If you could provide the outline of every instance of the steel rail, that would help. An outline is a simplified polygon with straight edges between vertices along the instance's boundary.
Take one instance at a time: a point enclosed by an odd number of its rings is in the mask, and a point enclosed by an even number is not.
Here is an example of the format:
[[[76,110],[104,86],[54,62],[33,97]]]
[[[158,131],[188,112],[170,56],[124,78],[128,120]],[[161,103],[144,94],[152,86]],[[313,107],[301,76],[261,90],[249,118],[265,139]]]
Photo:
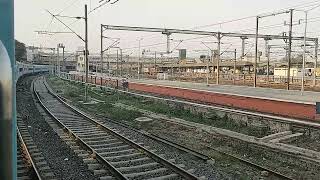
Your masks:
[[[177,148],[181,150],[189,153],[203,160],[209,160],[212,158],[211,157],[201,153],[189,148],[179,144],[160,137],[156,135],[145,132],[135,128],[125,123],[118,122],[108,118],[103,117],[106,119],[111,122],[120,126],[124,127],[141,134],[152,139],[153,139]],[[217,152],[228,157],[230,157],[244,163],[261,170],[267,171],[277,177],[290,180],[294,180],[294,179],[281,173],[275,171],[257,164],[231,154],[217,149],[209,146],[204,146],[207,148]],[[56,95],[61,98],[63,98],[59,95]],[[261,147],[262,148],[266,149],[267,148]],[[92,84],[90,85],[94,85],[96,84]]]
[[[61,127],[66,131],[70,133],[81,145],[90,151],[91,151],[94,156],[101,162],[105,165],[107,166],[107,167],[111,172],[114,177],[118,179],[124,180],[128,180],[128,178],[127,178],[111,164],[107,161],[97,152],[92,148],[78,136],[70,129],[63,124],[45,105],[44,104],[35,88],[35,84],[33,87],[33,91],[38,100],[40,104],[44,109],[58,124]],[[47,91],[51,94],[49,90],[46,85]],[[59,99],[60,100],[62,101],[63,100]]]
[[[177,148],[181,150],[191,154],[203,160],[209,160],[212,158],[211,157],[201,153],[189,148],[179,144],[166,139],[160,137],[156,135],[145,132],[135,128],[125,123],[118,122],[108,118],[104,118],[113,123],[129,129],[136,132],[141,134],[154,140],[159,141],[161,142]],[[282,179],[294,180],[294,179],[281,173],[275,171],[244,159],[223,151],[217,149],[209,146],[204,146],[207,148],[217,152],[221,154],[235,159],[239,161],[259,169],[262,170],[267,171],[271,173],[277,177],[284,178]],[[58,97],[62,98],[61,96],[57,95]]]
[[[198,179],[197,177],[185,170],[179,167],[163,158],[149,150],[142,146],[123,136],[113,130],[98,122],[93,119],[69,104],[64,101],[58,96],[48,88],[48,86],[45,80],[43,82],[49,93],[50,94],[56,98],[63,104],[73,111],[74,112],[88,120],[96,125],[101,128],[107,131],[133,147],[139,150],[149,157],[163,165],[169,169],[173,170],[176,173],[186,179],[193,180]],[[79,137],[77,138],[84,143]],[[97,151],[95,153],[98,155]],[[60,121],[59,122],[63,125]],[[48,108],[47,111],[49,111]]]
[[[206,147],[224,155],[229,156],[247,164],[251,165],[262,170],[265,170],[275,175],[275,176],[280,177],[286,179],[292,179],[290,180],[294,179],[285,175],[262,166],[249,161],[233,155],[219,150],[209,146],[206,146]],[[275,118],[274,116],[257,113],[249,112],[227,108],[219,107],[215,107],[213,108],[221,110],[225,112],[229,112],[254,116],[261,117],[262,115],[267,116],[264,118],[271,118],[271,119]],[[114,121],[108,118],[107,119],[107,120],[119,125],[125,127],[142,134],[150,137],[151,138],[156,138],[163,139],[163,141],[168,141],[155,135],[143,132],[140,130],[134,128],[127,124]],[[125,93],[129,93],[129,94],[141,96],[145,97],[149,97],[152,95],[145,95],[137,93],[129,92],[118,89],[115,90]],[[156,96],[152,96],[152,98],[158,98],[163,99],[167,101],[177,101],[182,102],[182,100],[174,100]],[[280,119],[273,119],[276,121],[289,123],[286,120],[290,118],[285,118],[275,117]],[[193,102],[187,102],[190,103],[199,105],[204,106],[210,106],[205,104],[200,104]],[[269,148],[258,146],[258,147],[266,149],[270,149]],[[104,87],[104,86],[94,84],[90,84],[94,86],[94,85]],[[296,125],[300,123],[294,122],[290,122],[293,124],[295,123]],[[191,149],[187,148],[188,149],[197,153],[199,153]],[[282,153],[289,155],[293,155],[288,153],[287,153]],[[176,144],[179,146],[184,147],[178,144]],[[277,152],[272,149],[271,148],[272,151]],[[172,142],[169,141],[169,143],[174,143]],[[106,87],[112,89],[114,88]],[[64,80],[68,80],[70,79],[66,79]]]
[[[28,148],[25,142],[24,141],[22,136],[18,127],[17,126],[17,131],[18,137],[20,141],[21,145],[22,143],[22,147],[24,151],[25,153],[26,151],[26,155],[31,164],[32,168],[32,170],[36,176],[37,177],[32,177],[32,179],[42,180],[42,178],[39,172],[37,167],[36,166],[30,153],[29,152]]]
[[[203,154],[194,150],[179,144],[160,137],[156,135],[144,132],[124,123],[114,121],[108,118],[107,119],[107,120],[124,127],[139,133],[148,137],[155,140],[162,142],[180,149],[189,153],[195,156],[204,160],[208,160],[212,158],[211,157]],[[283,174],[257,164],[244,159],[223,151],[217,149],[209,146],[205,146],[205,147],[215,151],[226,156],[236,159],[244,163],[252,166],[261,170],[264,170],[269,172],[273,174],[277,177],[283,178],[285,179],[292,180],[294,179]]]
[[[204,161],[205,161],[212,159],[208,156],[198,152],[186,147],[174,142],[168,140],[160,137],[153,134],[147,133],[149,132],[142,131],[131,126],[127,124],[121,122],[115,121],[109,118],[103,117],[103,118],[108,120],[106,121],[109,121],[113,123],[131,130],[144,136],[159,142],[163,143],[167,145],[178,149],[181,151],[191,154],[200,159]],[[57,94],[57,96],[63,100],[64,101],[69,101],[69,100]],[[94,91],[91,92],[95,93]],[[98,93],[97,95],[99,95]]]
[[[111,122],[139,133],[157,141],[170,145],[179,149],[183,151],[185,151],[203,160],[209,160],[212,158],[211,157],[197,151],[184,146],[166,139],[153,134],[144,132],[133,127],[124,123],[114,121],[108,118],[106,119]],[[231,154],[229,153],[224,152],[215,148],[208,146],[204,146],[226,156],[228,156],[238,160],[246,164],[248,164],[261,170],[264,170],[270,172],[276,176],[279,177],[287,179],[293,180],[293,179],[287,176],[280,173],[264,167],[255,163],[249,161]]]

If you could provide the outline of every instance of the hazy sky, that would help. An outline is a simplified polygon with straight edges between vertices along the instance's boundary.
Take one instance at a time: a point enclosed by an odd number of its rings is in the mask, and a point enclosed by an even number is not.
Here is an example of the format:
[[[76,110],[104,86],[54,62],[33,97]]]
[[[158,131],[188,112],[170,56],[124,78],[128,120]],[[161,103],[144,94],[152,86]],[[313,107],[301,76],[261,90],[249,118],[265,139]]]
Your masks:
[[[100,48],[100,24],[125,25],[135,26],[158,27],[187,29],[245,17],[273,11],[316,1],[288,0],[180,0],[119,0],[116,4],[112,5],[108,4],[93,12],[89,16],[89,49],[93,52],[98,52]],[[58,31],[67,31],[61,23],[51,17],[46,11],[46,9],[56,14],[64,10],[60,15],[77,16],[83,16],[84,12],[84,4],[88,4],[90,10],[97,6],[99,0],[15,0],[15,34],[17,39],[29,45],[52,47],[56,47],[56,43],[64,43],[67,50],[73,51],[79,46],[83,46],[83,42],[75,36],[71,34],[60,34],[51,36],[45,35],[39,35],[33,31],[39,30]],[[106,31],[106,36],[121,37],[121,47],[126,48],[134,47],[128,51],[136,51],[137,41],[138,37],[143,37],[142,46],[157,43],[165,43],[165,37],[160,34],[119,32]],[[255,19],[251,18],[231,23],[199,28],[196,30],[208,30],[213,31],[236,32],[242,30],[245,32],[254,33]],[[284,31],[288,31],[288,27],[283,25],[284,21],[288,21],[288,15],[281,15],[283,16],[272,17],[261,20],[261,27],[278,24],[278,27],[262,29],[261,32],[267,34],[279,34]],[[310,12],[310,18],[315,18],[310,23],[308,36],[318,36],[319,29],[320,8]],[[195,52],[199,49],[207,49],[199,43],[202,39],[180,43],[178,48],[193,48]],[[223,39],[225,48],[239,48],[240,44],[240,39]],[[70,26],[80,35],[84,36],[84,22],[81,20]],[[190,36],[174,35],[172,47],[178,46],[178,40],[191,38],[196,36]],[[296,25],[294,28],[294,35],[302,36],[303,30],[303,25]],[[304,14],[300,12],[295,12],[293,20],[304,19]],[[165,44],[157,46],[153,46],[148,49],[163,51],[165,50]],[[73,23],[74,19],[60,18],[67,24]],[[215,39],[211,37],[202,41],[214,41]],[[106,42],[106,46],[111,42]],[[214,46],[213,43],[208,46]],[[320,4],[320,0],[316,3]]]

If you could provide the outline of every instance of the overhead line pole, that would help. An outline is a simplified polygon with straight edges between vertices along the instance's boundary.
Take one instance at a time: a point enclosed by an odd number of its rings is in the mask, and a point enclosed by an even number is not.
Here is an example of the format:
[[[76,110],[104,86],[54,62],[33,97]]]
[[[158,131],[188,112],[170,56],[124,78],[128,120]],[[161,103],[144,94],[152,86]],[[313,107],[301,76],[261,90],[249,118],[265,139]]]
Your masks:
[[[60,75],[59,69],[60,63],[60,58],[59,53],[59,49],[60,47],[58,43],[57,48],[57,58],[56,69],[56,73],[59,77]]]
[[[313,85],[314,86],[316,86],[316,75],[317,77],[316,72],[318,65],[317,67],[318,56],[318,52],[319,44],[318,37],[315,41],[315,57],[314,70]]]
[[[122,77],[123,73],[122,75],[123,71],[122,73],[123,69],[123,57],[122,50],[120,47],[120,77]]]
[[[269,44],[268,46],[267,49],[268,47],[267,52],[267,82],[269,85],[270,81],[270,74],[269,76],[270,70],[270,55],[271,47]]]
[[[304,47],[303,45],[304,49],[303,54],[302,71],[302,75],[301,88],[301,95],[303,95],[304,89],[305,73],[305,69],[306,53],[306,42],[307,26],[307,11],[305,11],[305,20],[304,35]]]
[[[255,44],[255,55],[254,70],[254,85],[252,86],[256,87],[257,85],[257,66],[258,50],[258,35],[259,29],[258,31],[259,25],[259,18],[261,17],[257,16],[256,19],[256,29]]]
[[[255,36],[255,54],[254,71],[254,87],[258,86],[257,85],[257,68],[258,50],[258,38],[271,39],[292,39],[292,37],[290,34],[289,37],[284,36],[270,35],[259,35],[259,19],[266,17],[272,16],[276,16],[277,15],[292,12],[285,10],[287,11],[283,11],[275,13],[267,14],[259,16],[256,17],[256,32],[254,38]],[[247,34],[246,37],[252,36]],[[301,37],[297,37],[298,39],[302,39]],[[291,26],[292,24],[292,18],[291,20]],[[231,33],[226,33],[229,34]]]
[[[218,50],[217,55],[217,72],[216,83],[218,86],[219,82],[220,66],[220,57],[221,53],[220,55],[221,47],[221,33],[219,32],[217,36],[218,43],[217,46],[217,52]]]
[[[101,65],[101,76],[103,76],[103,27],[101,23],[100,29],[101,27],[100,31],[101,29],[100,43],[100,47],[101,53],[100,51],[101,55],[100,53]]]
[[[62,70],[65,71],[66,71],[66,67],[65,54],[65,47],[63,44],[62,48],[63,52],[62,50],[63,65],[63,66]]]
[[[89,53],[88,50],[88,19],[87,14],[88,16],[87,11],[87,5],[85,5],[85,66],[86,64],[85,71],[86,77],[85,82],[86,80],[85,87],[85,102],[89,101],[88,100],[88,74],[89,68],[88,53]]]
[[[118,77],[119,73],[119,53],[117,48],[117,53],[116,66],[116,77]]]
[[[289,40],[288,55],[288,65],[287,80],[287,90],[290,90],[290,76],[291,60],[292,44],[292,34],[293,18],[293,9],[290,9],[290,17],[289,32]]]
[[[140,74],[141,68],[140,70],[141,58],[141,51],[140,53],[141,49],[140,50],[141,46],[141,42],[142,38],[141,38],[137,41],[139,41],[139,50],[138,54],[139,52],[138,59],[138,79],[140,79]]]
[[[236,68],[237,54],[237,49],[235,49],[234,52],[234,66],[233,79],[233,84],[235,84]]]

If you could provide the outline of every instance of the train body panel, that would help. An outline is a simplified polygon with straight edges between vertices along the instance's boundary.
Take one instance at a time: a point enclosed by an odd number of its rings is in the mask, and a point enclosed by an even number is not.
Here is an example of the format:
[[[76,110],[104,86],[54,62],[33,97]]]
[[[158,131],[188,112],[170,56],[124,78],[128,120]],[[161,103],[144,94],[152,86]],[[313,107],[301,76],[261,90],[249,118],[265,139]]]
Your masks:
[[[26,64],[18,62],[16,64],[16,80],[17,80],[22,76],[28,74],[44,72],[48,72],[52,69],[51,66],[45,65]]]

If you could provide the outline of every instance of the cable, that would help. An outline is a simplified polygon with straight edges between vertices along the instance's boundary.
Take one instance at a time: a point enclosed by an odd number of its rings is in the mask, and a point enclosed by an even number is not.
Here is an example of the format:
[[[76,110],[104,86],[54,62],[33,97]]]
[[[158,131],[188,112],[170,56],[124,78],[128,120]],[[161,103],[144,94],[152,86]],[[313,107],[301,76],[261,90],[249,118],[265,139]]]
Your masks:
[[[49,23],[46,27],[47,28],[43,28],[47,31],[48,31],[50,25],[52,24],[54,17],[52,17]]]
[[[66,10],[72,6],[77,2],[80,0],[75,0],[67,6],[62,9],[59,13],[56,14],[59,15]]]
[[[225,21],[220,22],[206,25],[193,27],[192,30],[204,28],[211,27],[213,26],[225,24],[239,21],[252,18],[257,17],[254,15],[250,16],[249,16],[241,18]],[[317,5],[314,3],[320,3],[320,0],[316,0],[318,1],[313,1],[308,3],[304,3],[300,5],[290,6],[292,7],[285,8],[270,12],[262,13],[257,15],[257,16],[266,14],[271,13],[272,13],[283,10],[290,9],[296,7],[308,7]],[[313,4],[311,5],[305,5],[307,4]]]
[[[103,3],[99,5],[90,11],[89,12],[88,14],[90,14],[94,11],[100,8],[111,1],[112,0],[106,0],[105,2],[101,1],[99,1],[99,3],[103,2]],[[120,0],[116,0],[110,3],[112,5],[118,2]]]
[[[266,29],[274,28],[279,27],[283,27],[283,23],[280,23],[276,24],[268,25],[260,27],[259,26],[259,30]],[[246,32],[251,30],[255,30],[255,28],[250,28],[246,29],[243,29],[235,32],[237,33]],[[310,18],[308,19],[308,23],[311,23],[320,21],[320,20],[313,21],[309,21],[309,20],[316,19],[320,19],[320,17],[313,17],[315,18]],[[294,23],[300,22],[298,21],[294,21]]]
[[[257,16],[248,16],[246,17],[240,18],[232,20],[225,21],[212,24],[200,26],[195,26],[197,27],[192,28],[192,30],[205,28],[214,26],[219,25],[225,24],[229,23],[243,20],[248,19],[255,17]]]

